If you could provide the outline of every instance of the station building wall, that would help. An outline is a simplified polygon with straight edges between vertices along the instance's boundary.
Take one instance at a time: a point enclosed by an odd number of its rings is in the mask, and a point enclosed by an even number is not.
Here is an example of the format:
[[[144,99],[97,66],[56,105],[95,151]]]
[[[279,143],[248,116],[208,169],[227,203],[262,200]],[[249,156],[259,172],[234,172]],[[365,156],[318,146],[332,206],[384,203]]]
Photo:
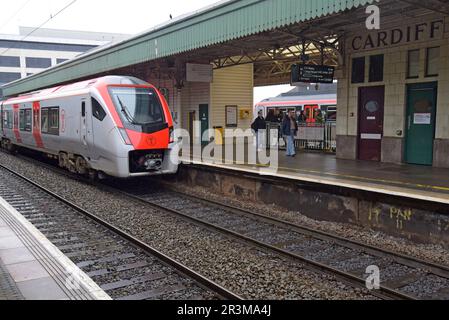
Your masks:
[[[237,118],[238,118],[237,128],[245,130],[251,127],[254,96],[253,92],[254,88],[254,69],[253,64],[246,64],[237,66],[214,70],[213,82],[211,85],[211,123],[212,127],[219,126],[226,128],[226,106],[238,106]],[[250,117],[246,118],[239,117],[242,110],[251,110]]]
[[[193,111],[195,114],[195,118],[198,122],[199,118],[199,106],[203,104],[210,105],[211,95],[210,91],[211,83],[191,82],[186,82],[184,86],[181,91],[181,108],[180,127],[186,130],[189,130],[190,123],[189,122],[189,116]],[[200,129],[198,125],[191,129],[193,130],[195,144],[200,142]]]
[[[437,82],[438,86],[433,164],[436,167],[449,167],[449,18],[439,15],[431,15],[416,19],[400,19],[396,17],[380,26],[387,34],[386,39],[383,33],[379,41],[375,32],[373,32],[372,42],[365,40],[368,33],[353,32],[347,35],[345,46],[346,54],[344,66],[340,67],[336,74],[338,79],[338,113],[337,136],[337,157],[343,159],[358,159],[359,155],[359,89],[365,87],[385,86],[385,90],[383,130],[381,153],[381,161],[388,163],[401,163],[405,161],[404,152],[408,122],[407,111],[407,86],[411,84]],[[369,82],[370,66],[370,56],[383,55],[384,59],[383,80],[378,82]],[[439,76],[426,76],[427,48],[440,47],[440,54],[438,64]],[[352,74],[353,59],[365,57],[365,80],[361,83],[353,83]],[[408,77],[409,50],[419,50],[419,76],[412,79]],[[400,32],[396,31],[395,36],[391,33],[395,28],[403,30],[403,41],[397,44]],[[426,29],[419,35],[424,38],[414,42],[417,25],[419,30]],[[442,23],[435,24],[434,37],[430,36],[432,25],[436,20]],[[411,35],[406,34],[411,30]]]
[[[190,130],[190,115],[194,112],[196,121],[199,121],[199,105],[209,105],[209,128],[220,127],[226,130],[226,106],[238,106],[238,128],[245,130],[250,128],[252,119],[253,97],[253,64],[248,64],[215,70],[213,71],[213,83],[191,82],[186,82],[181,91],[180,98],[180,127],[186,130]],[[194,139],[195,143],[199,143],[200,139],[200,128],[198,124],[193,128]],[[240,117],[240,110],[250,110],[250,116],[244,119]]]

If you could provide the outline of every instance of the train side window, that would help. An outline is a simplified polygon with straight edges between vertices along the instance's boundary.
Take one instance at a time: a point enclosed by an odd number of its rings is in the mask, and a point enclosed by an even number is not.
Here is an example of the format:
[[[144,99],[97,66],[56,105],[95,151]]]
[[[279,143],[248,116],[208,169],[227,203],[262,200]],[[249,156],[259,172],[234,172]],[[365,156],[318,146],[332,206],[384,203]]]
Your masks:
[[[98,101],[94,98],[92,98],[92,111],[93,117],[94,117],[100,121],[103,121],[107,115],[103,108]]]
[[[8,125],[9,129],[14,129],[14,115],[13,111],[8,111]]]
[[[12,111],[4,111],[4,128],[9,129],[13,129],[13,115]]]
[[[2,124],[3,128],[8,128],[8,111],[2,111]]]
[[[48,115],[49,111],[46,107],[45,109],[41,109],[41,132],[44,133],[48,133]]]
[[[25,131],[30,132],[32,131],[32,110],[30,109],[26,109],[25,112]]]
[[[48,115],[48,133],[54,135],[59,135],[59,107],[51,107],[53,108],[49,108]]]
[[[59,135],[59,125],[60,127],[59,118],[59,107],[51,107],[49,108],[45,108],[41,109],[41,132],[46,134],[55,135]]]
[[[24,131],[25,129],[25,110],[20,110],[19,113],[19,129],[20,131]]]

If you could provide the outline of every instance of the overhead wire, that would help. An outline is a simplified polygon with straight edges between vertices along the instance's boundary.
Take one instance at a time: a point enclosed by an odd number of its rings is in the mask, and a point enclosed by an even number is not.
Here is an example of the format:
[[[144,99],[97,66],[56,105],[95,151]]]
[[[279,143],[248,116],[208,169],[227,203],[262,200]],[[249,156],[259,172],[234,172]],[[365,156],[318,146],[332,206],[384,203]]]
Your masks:
[[[37,27],[32,30],[21,39],[20,41],[24,41],[30,36],[49,22],[53,19],[55,18],[66,10],[78,1],[79,0],[73,0],[56,13],[55,14],[51,14],[49,18],[42,23]],[[13,48],[10,47],[8,49],[7,47],[4,51],[0,53],[0,56],[4,55],[6,53]]]
[[[27,6],[32,0],[27,0],[11,17],[7,19],[5,23],[0,26],[0,30],[1,30],[6,26]]]

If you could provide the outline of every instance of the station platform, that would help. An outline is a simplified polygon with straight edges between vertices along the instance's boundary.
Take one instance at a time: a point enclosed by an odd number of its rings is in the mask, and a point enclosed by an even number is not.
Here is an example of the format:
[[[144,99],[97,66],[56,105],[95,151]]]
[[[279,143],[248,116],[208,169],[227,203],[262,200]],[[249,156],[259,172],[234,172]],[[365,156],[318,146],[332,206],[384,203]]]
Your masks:
[[[299,151],[295,157],[287,157],[284,151],[279,151],[278,160],[278,165],[276,170],[269,169],[267,165],[255,164],[249,164],[245,162],[229,161],[234,164],[224,164],[224,161],[217,161],[211,158],[205,158],[201,159],[197,157],[182,158],[183,163],[209,166],[263,175],[297,180],[299,181],[316,183],[396,196],[434,202],[442,204],[449,204],[449,169],[443,169],[424,166],[389,164],[365,161],[345,160],[338,159],[332,154]]]
[[[110,297],[71,261],[61,252],[40,232],[18,212],[0,197],[0,300],[110,300]]]

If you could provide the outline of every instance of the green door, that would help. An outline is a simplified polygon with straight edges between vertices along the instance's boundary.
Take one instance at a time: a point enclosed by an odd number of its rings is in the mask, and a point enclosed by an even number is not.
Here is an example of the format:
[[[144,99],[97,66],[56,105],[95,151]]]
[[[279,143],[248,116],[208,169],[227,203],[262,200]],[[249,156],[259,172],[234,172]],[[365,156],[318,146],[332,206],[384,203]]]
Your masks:
[[[433,153],[435,133],[436,114],[437,94],[437,83],[419,84],[409,85],[407,92],[407,112],[405,157],[405,161],[411,164],[426,165],[431,166],[433,163]]]
[[[210,129],[209,128],[209,105],[205,104],[201,104],[203,105],[199,105],[199,116],[201,124],[201,144],[204,145],[208,145],[210,142],[210,137],[206,136],[205,137],[205,132]]]

